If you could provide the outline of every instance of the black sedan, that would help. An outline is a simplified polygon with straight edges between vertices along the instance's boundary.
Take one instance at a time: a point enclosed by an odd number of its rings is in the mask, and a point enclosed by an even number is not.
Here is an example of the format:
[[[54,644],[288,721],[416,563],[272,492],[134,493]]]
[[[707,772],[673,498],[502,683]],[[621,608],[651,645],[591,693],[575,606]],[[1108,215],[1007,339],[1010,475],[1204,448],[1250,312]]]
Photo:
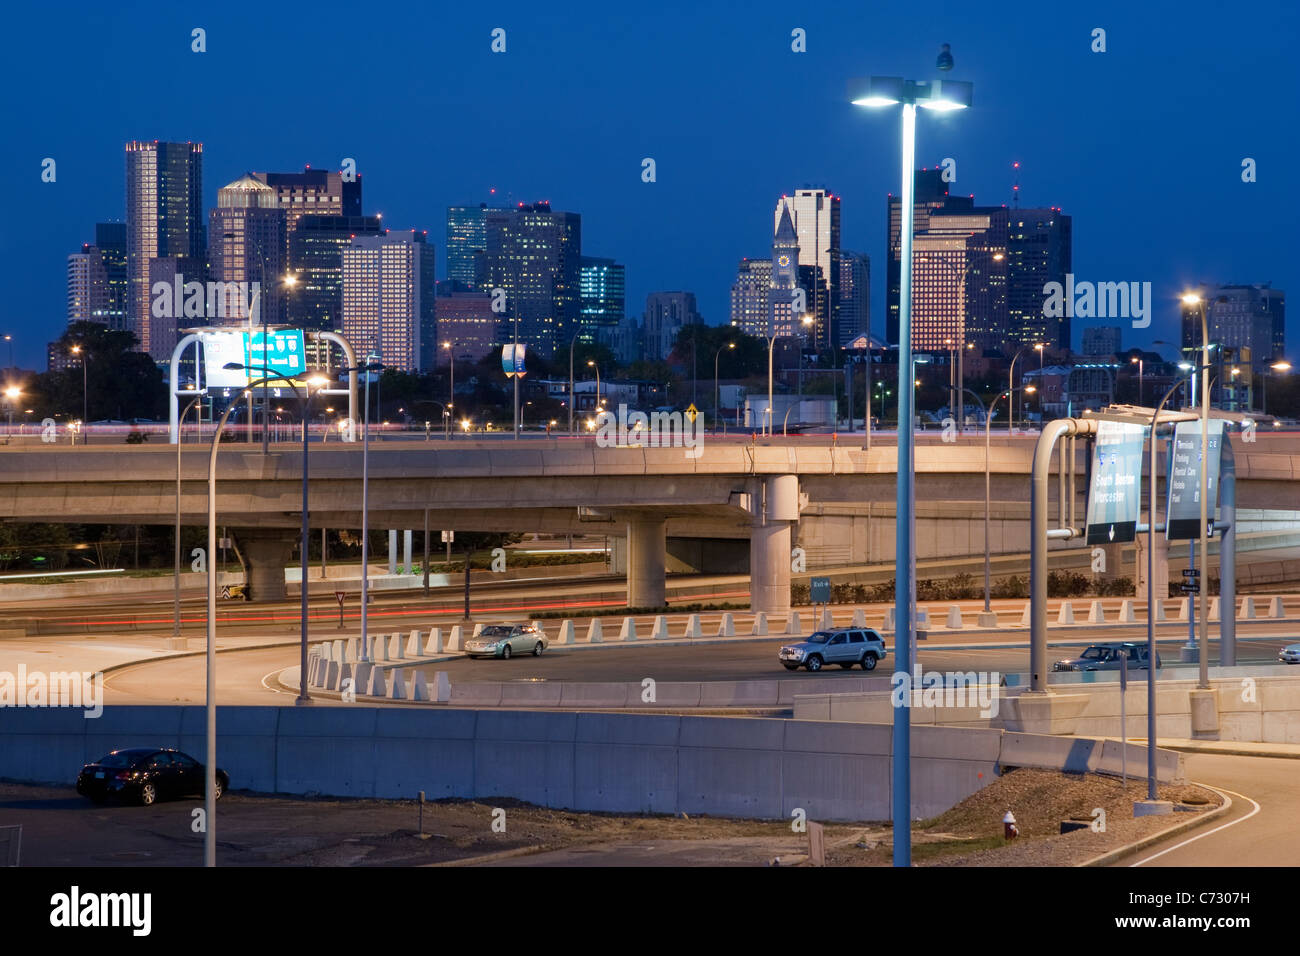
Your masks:
[[[139,748],[114,751],[99,760],[82,768],[77,780],[76,791],[95,802],[126,798],[148,806],[160,799],[204,795],[205,767],[189,755],[173,749]],[[218,767],[216,771],[215,795],[218,799],[229,786],[229,776]]]

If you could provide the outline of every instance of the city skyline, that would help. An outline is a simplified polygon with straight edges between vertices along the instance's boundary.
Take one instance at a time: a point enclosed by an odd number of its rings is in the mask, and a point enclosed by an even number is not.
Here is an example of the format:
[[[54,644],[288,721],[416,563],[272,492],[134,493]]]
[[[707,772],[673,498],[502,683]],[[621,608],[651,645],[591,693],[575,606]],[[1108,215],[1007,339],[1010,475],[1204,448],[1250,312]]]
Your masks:
[[[119,219],[125,210],[121,144],[144,137],[205,143],[202,217],[215,206],[215,190],[251,169],[334,168],[351,156],[368,182],[366,214],[383,213],[386,225],[443,234],[447,206],[549,201],[584,217],[584,247],[627,266],[627,300],[634,309],[652,290],[692,289],[707,323],[724,323],[738,260],[766,253],[773,200],[791,189],[823,184],[843,198],[842,245],[885,262],[881,197],[897,190],[897,118],[850,108],[843,91],[848,77],[873,72],[929,76],[938,42],[952,42],[958,77],[976,83],[973,109],[919,123],[918,167],[956,158],[954,193],[1009,205],[1016,174],[1022,207],[1058,206],[1075,214],[1074,273],[1093,281],[1144,279],[1156,287],[1152,328],[1125,330],[1125,343],[1144,345],[1178,336],[1178,292],[1201,284],[1270,283],[1276,289],[1294,288],[1296,267],[1272,211],[1282,200],[1284,157],[1296,134],[1281,124],[1263,122],[1263,104],[1234,101],[1217,142],[1164,163],[1136,163],[1125,157],[1155,154],[1226,103],[1227,92],[1193,68],[1213,47],[1248,31],[1261,79],[1284,76],[1282,40],[1296,14],[1278,6],[1209,36],[1193,14],[1176,21],[1117,6],[1097,13],[1112,37],[1109,53],[1090,53],[1087,27],[1062,14],[1032,13],[1012,24],[978,25],[974,15],[956,9],[936,27],[905,13],[851,11],[846,5],[782,18],[770,7],[743,24],[704,10],[684,34],[643,13],[638,26],[649,41],[663,33],[682,54],[717,57],[716,71],[747,64],[752,97],[724,100],[735,117],[721,118],[721,92],[702,88],[700,106],[684,119],[671,111],[691,82],[659,76],[651,83],[619,62],[620,46],[602,36],[594,8],[579,8],[552,22],[521,8],[500,13],[511,38],[506,54],[490,53],[488,27],[463,14],[410,13],[413,35],[439,30],[460,38],[436,73],[448,91],[422,83],[411,96],[441,115],[435,131],[412,130],[401,105],[383,101],[378,82],[355,76],[343,89],[304,90],[304,105],[344,117],[339,130],[303,132],[301,121],[250,116],[233,125],[214,104],[232,90],[159,88],[148,116],[122,105],[85,116],[74,138],[55,118],[21,114],[9,126],[28,147],[6,160],[18,189],[18,218],[42,224],[35,238],[6,233],[3,252],[25,283],[10,282],[7,303],[19,363],[39,368],[45,345],[65,324],[67,256],[92,239],[95,223]],[[208,52],[190,53],[187,15],[164,13],[128,37],[121,22],[88,17],[69,31],[66,44],[89,64],[105,62],[113,43],[156,50],[169,66],[205,82],[233,58],[255,56],[263,45],[217,14],[208,18]],[[740,131],[764,110],[786,111],[798,107],[800,137],[772,137],[760,151]],[[1164,199],[1158,244],[1116,227],[1157,195]],[[468,112],[452,108],[463,84],[480,84],[483,106],[519,93],[517,110]],[[1129,90],[1178,78],[1179,92],[1154,119]],[[539,130],[525,156],[502,148],[534,107],[558,128]],[[577,120],[571,107],[590,100],[622,104],[597,131]],[[998,48],[1013,41],[1043,53],[1032,64],[995,57]],[[844,39],[846,19],[855,17],[889,41]],[[1037,72],[1038,61],[1068,58],[1071,84]],[[702,149],[690,149],[668,118],[692,132],[717,127]],[[873,333],[883,333],[885,282],[872,288]],[[579,78],[594,67],[610,73],[609,89],[593,90]],[[808,32],[808,53],[791,52],[788,33],[796,25]],[[266,82],[283,81],[302,64],[289,54]],[[40,163],[47,155],[59,162],[56,182],[40,182]],[[384,33],[397,54],[414,48],[412,38]],[[1258,163],[1258,182],[1241,182],[1244,157]],[[655,159],[656,182],[641,181],[644,157]],[[10,61],[11,71],[39,51],[39,42]],[[444,244],[439,241],[437,276],[447,278]],[[551,58],[556,46],[574,51],[571,60]],[[110,75],[108,96],[125,79]]]

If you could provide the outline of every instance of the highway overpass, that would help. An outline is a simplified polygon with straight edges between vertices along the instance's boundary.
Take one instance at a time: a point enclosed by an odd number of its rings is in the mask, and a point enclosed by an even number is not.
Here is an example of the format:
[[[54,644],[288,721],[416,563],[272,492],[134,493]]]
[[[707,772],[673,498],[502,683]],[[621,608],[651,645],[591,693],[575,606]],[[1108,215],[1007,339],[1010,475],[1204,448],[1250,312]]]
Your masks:
[[[369,451],[369,519],[372,529],[422,529],[427,511],[430,529],[604,533],[621,539],[630,607],[663,604],[665,573],[683,541],[731,542],[746,553],[755,610],[783,611],[788,605],[792,547],[804,547],[810,567],[887,562],[893,559],[896,447],[877,436],[869,452],[832,436],[760,439],[707,436],[694,458],[681,448],[600,447],[590,438],[373,442]],[[0,447],[0,521],[170,524],[175,517],[178,446],[25,444]],[[276,600],[284,597],[283,571],[296,544],[301,520],[301,448],[277,443],[264,456],[259,444],[224,444],[218,456],[217,511],[219,524],[233,530],[255,599]],[[915,453],[918,557],[967,556],[983,552],[985,453],[983,435],[966,434],[949,443],[922,434]],[[1272,532],[1283,542],[1300,533],[1300,435],[1260,434],[1257,443],[1235,437],[1239,531]],[[988,457],[992,552],[1005,553],[1028,550],[1030,468],[1036,435],[995,437]],[[312,528],[360,528],[362,445],[314,442],[311,447],[309,511]],[[1083,523],[1088,446],[1078,441],[1053,456],[1052,523],[1077,528]],[[182,520],[191,525],[206,524],[208,443],[179,446]]]

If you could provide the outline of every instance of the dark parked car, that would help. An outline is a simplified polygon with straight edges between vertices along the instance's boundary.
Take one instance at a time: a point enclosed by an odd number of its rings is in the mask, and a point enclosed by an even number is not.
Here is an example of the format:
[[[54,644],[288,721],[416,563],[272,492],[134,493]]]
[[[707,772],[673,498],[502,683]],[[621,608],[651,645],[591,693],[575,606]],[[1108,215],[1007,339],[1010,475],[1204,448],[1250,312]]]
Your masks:
[[[205,767],[187,754],[174,749],[140,748],[114,751],[97,761],[82,768],[75,787],[78,793],[96,802],[125,798],[150,806],[159,799],[203,795]],[[217,768],[215,796],[219,798],[229,785],[228,774]]]
[[[1145,643],[1131,642],[1110,642],[1091,645],[1077,658],[1057,661],[1053,667],[1053,671],[1119,671],[1121,664],[1120,650],[1127,651],[1127,670],[1148,669],[1147,647]],[[1160,670],[1161,661],[1157,652],[1155,667]]]

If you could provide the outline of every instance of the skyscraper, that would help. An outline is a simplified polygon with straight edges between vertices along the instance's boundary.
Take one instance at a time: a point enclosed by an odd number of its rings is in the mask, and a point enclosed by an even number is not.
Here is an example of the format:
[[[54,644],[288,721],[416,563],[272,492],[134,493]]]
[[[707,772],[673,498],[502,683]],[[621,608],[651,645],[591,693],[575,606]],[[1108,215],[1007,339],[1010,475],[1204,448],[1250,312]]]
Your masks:
[[[275,324],[283,321],[281,306],[285,272],[285,215],[278,205],[276,190],[250,173],[218,190],[218,206],[211,211],[209,257],[212,281],[227,284],[220,294],[218,315],[208,315],[209,322],[227,324]],[[234,286],[238,283],[258,283],[260,295],[251,298],[248,304],[251,315],[246,312],[243,297]]]
[[[406,230],[377,236],[358,236],[343,250],[342,323],[343,335],[351,342],[359,358],[374,352],[383,366],[413,372],[436,366],[436,324],[434,250],[422,232]]]
[[[486,203],[481,203],[477,206],[448,206],[446,236],[447,279],[460,285],[456,288],[471,290],[476,286],[476,265],[486,249],[486,220],[488,207]]]
[[[643,354],[647,360],[663,360],[670,354],[679,332],[684,326],[703,323],[698,312],[694,293],[686,291],[661,291],[648,294],[643,324]]]
[[[342,327],[343,252],[355,236],[378,236],[384,231],[379,216],[341,215],[305,215],[300,217],[289,239],[289,257],[288,272],[295,277],[295,284],[285,289],[283,298],[285,321],[292,326],[308,329],[340,331]]]
[[[841,249],[838,255],[839,290],[837,316],[834,326],[837,330],[838,338],[835,344],[843,348],[860,335],[871,332],[871,265],[869,256]]]
[[[1066,274],[1072,271],[1072,219],[1056,208],[1010,209],[1007,248],[1007,285],[1008,338],[1017,345],[1033,345],[1040,342],[1067,351],[1071,348],[1072,337],[1069,317],[1052,318],[1044,315],[1044,288],[1049,281],[1064,284]]]
[[[342,172],[312,169],[306,165],[301,173],[254,172],[249,175],[274,190],[277,207],[281,209],[285,222],[286,248],[303,216],[362,216],[362,185],[360,176],[353,174],[346,180]]]
[[[824,348],[840,335],[835,329],[840,293],[839,257],[841,237],[841,199],[820,188],[796,189],[794,196],[782,196],[777,204],[774,216],[774,232],[779,230],[783,211],[789,211],[794,228],[799,252],[798,263],[808,284],[804,285],[808,301],[808,311],[815,316],[815,325],[809,336],[809,341]]]
[[[489,293],[443,290],[451,284],[439,282],[436,301],[437,355],[426,357],[426,367],[430,367],[446,356],[447,345],[455,358],[476,362],[491,352],[502,341],[499,317],[491,309],[492,297]]]
[[[68,256],[68,322],[91,321],[115,330],[126,329],[127,309],[125,223],[99,223],[96,228],[96,244],[84,244],[80,252]]]
[[[730,305],[730,324],[746,334],[758,336],[767,335],[771,308],[772,260],[745,258],[739,264],[736,278],[731,288]]]
[[[207,253],[202,213],[202,144],[154,142],[126,143],[126,235],[129,305],[128,327],[139,339],[139,348],[161,361],[171,356],[158,353],[151,340],[149,261],[160,256],[180,256],[202,261]]]
[[[612,259],[582,256],[580,268],[580,326],[575,330],[583,342],[593,343],[599,341],[602,330],[617,328],[626,314],[625,304],[626,284],[625,267]]]
[[[504,291],[509,341],[513,341],[515,320],[518,324],[519,342],[548,357],[560,345],[566,346],[579,321],[581,241],[581,219],[578,214],[552,210],[546,201],[504,210],[485,209],[485,247],[482,260],[480,292],[499,288]]]
[[[1071,221],[1057,209],[1009,209],[1005,206],[976,206],[973,197],[948,196],[941,169],[916,171],[916,204],[914,220],[913,305],[914,347],[939,351],[966,343],[983,350],[1015,351],[1020,346],[1041,343],[1068,348],[1070,339],[1068,320],[1049,319],[1042,314],[1046,282],[1063,282],[1071,264]],[[889,247],[886,336],[891,343],[897,343],[900,260],[901,207],[897,197],[889,197]]]
[[[81,252],[70,254],[67,260],[67,320],[69,324],[81,321],[95,321],[92,317],[96,307],[97,293],[107,284],[102,277],[103,267],[96,249],[88,244],[83,246]]]

